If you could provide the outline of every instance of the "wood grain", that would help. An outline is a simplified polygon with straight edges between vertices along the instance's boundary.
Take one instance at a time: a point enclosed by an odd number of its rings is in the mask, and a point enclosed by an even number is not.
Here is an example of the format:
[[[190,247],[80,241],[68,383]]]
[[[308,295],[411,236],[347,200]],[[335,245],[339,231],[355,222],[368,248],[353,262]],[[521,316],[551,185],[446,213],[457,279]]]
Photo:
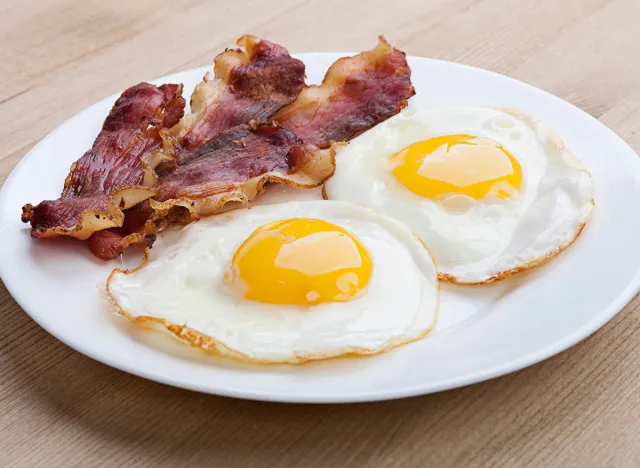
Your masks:
[[[405,400],[364,405],[286,405],[238,401],[179,390],[130,376],[88,359],[49,336],[22,311],[0,283],[0,466],[295,466],[314,467],[337,466],[640,466],[640,303],[637,298],[599,332],[577,346],[545,362],[506,377],[454,391]],[[359,50],[372,46],[381,32],[409,54],[429,56],[486,68],[523,80],[565,98],[601,120],[640,151],[640,42],[638,38],[640,3],[636,0],[542,0],[527,2],[516,0],[300,0],[231,2],[90,0],[2,0],[0,13],[0,148],[0,183],[34,144],[70,116],[94,102],[133,83],[210,62],[214,55],[246,31],[286,44],[292,51]]]

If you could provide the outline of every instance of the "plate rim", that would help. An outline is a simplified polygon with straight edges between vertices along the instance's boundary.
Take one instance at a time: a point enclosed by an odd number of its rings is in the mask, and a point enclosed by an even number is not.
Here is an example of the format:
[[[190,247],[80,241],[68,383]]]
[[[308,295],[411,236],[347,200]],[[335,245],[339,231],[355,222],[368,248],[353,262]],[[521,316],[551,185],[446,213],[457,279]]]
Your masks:
[[[564,351],[592,335],[620,312],[640,291],[640,268],[627,284],[621,290],[616,299],[589,321],[557,341],[526,355],[486,369],[470,372],[447,380],[397,389],[357,392],[342,394],[304,394],[231,388],[224,386],[186,382],[161,375],[143,368],[129,365],[108,355],[99,353],[90,348],[54,333],[47,322],[38,320],[23,304],[16,293],[17,284],[7,278],[5,263],[0,261],[0,277],[13,299],[32,320],[55,338],[76,351],[101,363],[136,376],[171,386],[214,395],[260,401],[325,404],[366,402],[391,400],[429,394],[461,387],[485,381],[514,372],[538,363]],[[482,72],[490,75],[495,79],[512,82],[530,89],[585,115],[601,129],[607,132],[625,149],[623,157],[635,164],[640,174],[640,158],[632,147],[612,130],[599,120],[571,103],[545,90],[508,76],[489,70],[464,64],[434,58],[415,56],[407,56],[409,60],[436,62],[450,66]],[[84,108],[64,121],[43,138],[24,155],[12,170],[0,189],[0,207],[4,204],[8,190],[23,165],[57,132],[68,125],[79,115],[111,99],[116,100],[119,92],[105,97]],[[329,57],[354,55],[354,52],[308,52],[291,54],[303,60],[311,60],[320,56]],[[151,80],[151,83],[169,80],[174,76],[209,69],[209,64],[173,73]],[[626,155],[636,155],[633,160]]]

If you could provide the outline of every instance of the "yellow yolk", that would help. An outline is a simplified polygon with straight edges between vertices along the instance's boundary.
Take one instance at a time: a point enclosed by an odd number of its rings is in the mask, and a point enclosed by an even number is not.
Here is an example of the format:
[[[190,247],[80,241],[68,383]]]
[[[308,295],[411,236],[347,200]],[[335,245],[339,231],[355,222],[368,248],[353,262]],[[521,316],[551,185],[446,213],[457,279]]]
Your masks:
[[[232,260],[232,266],[225,278],[228,285],[248,299],[272,304],[295,304],[308,306],[328,302],[342,302],[357,298],[364,293],[371,276],[372,262],[366,249],[356,237],[336,225],[318,219],[293,218],[267,224],[257,228],[238,249]]]
[[[507,198],[516,194],[522,179],[521,167],[515,158],[503,147],[493,140],[462,134],[437,136],[430,139],[413,143],[391,157],[391,171],[401,183],[416,194],[436,200],[441,200],[450,194],[465,195],[477,200],[491,193],[501,198]]]

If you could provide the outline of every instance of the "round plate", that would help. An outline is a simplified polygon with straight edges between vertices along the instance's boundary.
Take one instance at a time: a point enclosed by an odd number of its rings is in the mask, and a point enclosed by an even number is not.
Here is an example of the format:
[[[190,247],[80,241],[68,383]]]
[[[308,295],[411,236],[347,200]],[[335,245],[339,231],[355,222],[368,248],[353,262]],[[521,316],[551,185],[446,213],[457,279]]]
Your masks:
[[[0,196],[0,273],[7,288],[24,310],[47,331],[78,351],[118,369],[168,384],[209,393],[245,398],[291,402],[354,402],[398,398],[444,390],[496,377],[543,360],[577,343],[607,322],[637,293],[639,287],[640,243],[636,237],[640,229],[640,163],[635,153],[609,129],[581,110],[541,90],[494,73],[447,62],[415,57],[408,58],[417,95],[410,100],[410,107],[419,108],[449,105],[473,105],[519,107],[556,128],[568,145],[593,173],[596,206],[592,219],[576,243],[549,264],[498,284],[481,287],[463,287],[443,284],[438,328],[425,339],[374,357],[337,359],[296,366],[251,366],[213,357],[164,337],[157,332],[137,329],[107,309],[100,287],[118,262],[104,263],[92,257],[82,242],[67,239],[33,241],[20,218],[22,204],[58,197],[71,164],[90,147],[117,95],[97,103],[66,122],[31,150],[6,181]],[[318,83],[331,63],[347,53],[299,54],[306,64],[309,81]],[[184,82],[187,97],[209,66],[161,78],[155,82]],[[262,203],[284,199],[319,197],[319,190],[304,191],[276,188],[262,198]],[[135,262],[135,254],[127,252],[127,262]]]

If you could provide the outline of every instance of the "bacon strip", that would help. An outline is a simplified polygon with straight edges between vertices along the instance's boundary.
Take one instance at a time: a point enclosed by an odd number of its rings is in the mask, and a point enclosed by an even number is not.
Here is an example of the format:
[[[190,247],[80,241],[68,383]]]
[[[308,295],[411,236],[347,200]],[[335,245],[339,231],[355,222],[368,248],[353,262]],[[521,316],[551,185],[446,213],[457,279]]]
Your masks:
[[[408,99],[416,93],[410,78],[411,72],[404,53],[390,45],[381,35],[378,44],[374,49],[363,52],[356,56],[339,59],[329,68],[321,85],[305,87],[293,103],[282,109],[272,119],[283,127],[292,131],[304,141],[322,148],[327,147],[332,141],[337,142],[348,141],[366,130],[396,114],[406,107]]]
[[[184,114],[185,100],[181,97],[182,85],[168,84],[157,87],[147,83],[141,83],[128,89],[119,97],[105,121],[102,129],[91,148],[73,165],[67,178],[60,198],[56,200],[45,200],[35,206],[28,204],[23,207],[22,221],[31,223],[31,236],[37,238],[42,238],[65,235],[85,240],[96,231],[122,225],[125,216],[122,211],[156,194],[157,177],[153,169],[157,161],[150,152],[161,147],[162,141],[160,134],[161,129],[173,126]]]
[[[214,61],[214,80],[208,73],[195,89],[191,99],[192,114],[185,116],[177,126],[163,132],[164,150],[178,158],[181,153],[198,148],[207,141],[226,129],[255,120],[267,121],[281,108],[294,101],[304,86],[305,66],[300,60],[292,58],[284,47],[246,34],[236,42],[245,50],[228,50],[218,55]]]
[[[333,151],[321,151],[312,145],[306,145],[293,133],[274,124],[252,122],[248,125],[237,126],[221,133],[201,147],[188,154],[184,164],[162,180],[157,196],[150,200],[150,204],[161,217],[177,207],[182,207],[184,215],[193,218],[218,212],[228,201],[238,201],[246,205],[259,193],[267,182],[276,182],[304,188],[316,187],[334,172]]]

